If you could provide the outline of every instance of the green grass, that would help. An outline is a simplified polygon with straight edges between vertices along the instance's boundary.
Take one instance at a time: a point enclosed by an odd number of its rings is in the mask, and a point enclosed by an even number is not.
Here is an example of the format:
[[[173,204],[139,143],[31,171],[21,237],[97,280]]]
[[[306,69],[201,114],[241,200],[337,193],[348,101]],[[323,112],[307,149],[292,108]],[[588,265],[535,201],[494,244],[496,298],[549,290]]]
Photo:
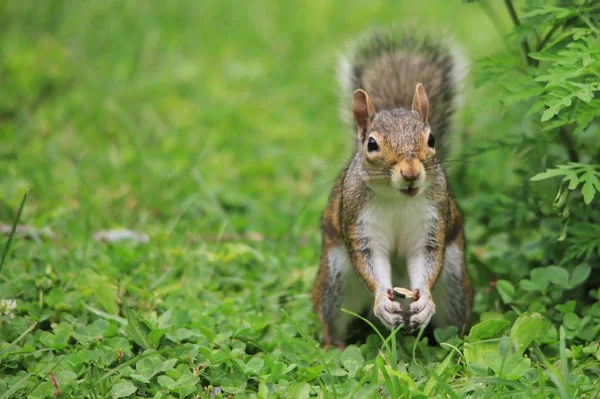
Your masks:
[[[0,299],[17,299],[17,309],[0,317],[0,398],[26,397],[30,398],[61,397],[228,397],[269,398],[348,397],[467,397],[582,397],[597,389],[597,334],[577,342],[573,327],[556,334],[564,316],[544,317],[509,308],[517,279],[490,291],[494,256],[506,248],[507,236],[484,238],[486,203],[505,182],[515,182],[507,150],[466,158],[452,169],[451,182],[466,215],[471,267],[477,293],[475,308],[480,322],[463,342],[451,329],[435,333],[442,345],[432,346],[422,339],[390,336],[384,344],[376,334],[359,347],[323,352],[318,345],[320,330],[311,308],[310,293],[320,250],[319,217],[333,182],[352,145],[352,136],[339,124],[335,61],[346,40],[368,27],[415,19],[428,25],[448,27],[474,59],[504,50],[503,41],[481,6],[440,0],[418,7],[407,1],[179,1],[47,1],[0,1],[0,221],[10,226],[16,218],[25,191],[29,194],[19,223],[52,229],[57,237],[32,242],[16,235],[0,274]],[[488,145],[501,137],[498,108],[480,108],[478,99],[468,96],[466,149]],[[122,227],[147,232],[151,243],[98,243],[91,238],[96,230]],[[509,18],[499,4],[491,8],[501,28],[509,27]],[[488,258],[471,255],[474,248],[492,254]],[[590,312],[589,327],[600,314]]]

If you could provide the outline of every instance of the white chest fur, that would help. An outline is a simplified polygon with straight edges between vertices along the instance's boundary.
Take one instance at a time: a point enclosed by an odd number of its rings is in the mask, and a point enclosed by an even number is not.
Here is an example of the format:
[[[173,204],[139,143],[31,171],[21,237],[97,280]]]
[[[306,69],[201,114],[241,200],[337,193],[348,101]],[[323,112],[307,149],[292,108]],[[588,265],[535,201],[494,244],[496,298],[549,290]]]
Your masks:
[[[389,257],[407,257],[414,251],[424,246],[429,228],[435,220],[435,209],[424,196],[412,197],[399,196],[392,198],[374,196],[363,212],[360,219],[363,233],[368,239],[371,247],[377,252]]]

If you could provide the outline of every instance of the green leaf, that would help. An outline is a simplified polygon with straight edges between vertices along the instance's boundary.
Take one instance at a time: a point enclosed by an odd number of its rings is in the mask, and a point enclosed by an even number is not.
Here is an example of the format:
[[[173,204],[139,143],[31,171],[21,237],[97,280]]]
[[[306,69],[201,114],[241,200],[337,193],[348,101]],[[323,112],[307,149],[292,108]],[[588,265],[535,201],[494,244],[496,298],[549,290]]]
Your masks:
[[[526,279],[519,281],[519,287],[526,291],[539,291],[537,286],[530,280]]]
[[[62,386],[67,386],[69,385],[77,379],[77,375],[73,372],[68,370],[62,370],[58,372],[58,378]]]
[[[53,334],[43,330],[39,337],[41,342],[46,346],[50,347],[54,349],[61,350],[67,347],[71,334],[65,333],[67,334]]]
[[[150,349],[153,347],[151,344],[149,339],[150,329],[142,320],[140,316],[134,311],[128,308],[124,308],[124,313],[128,321],[127,330],[134,341],[144,349]]]
[[[94,293],[98,301],[103,308],[110,314],[119,314],[119,309],[117,301],[117,287],[112,284],[108,281],[102,278],[98,278],[94,283]]]
[[[131,373],[130,378],[131,378],[137,381],[147,384],[151,383],[150,379],[140,374],[136,373]]]
[[[540,333],[543,327],[543,317],[537,313],[531,314],[523,314],[519,316],[511,328],[510,337],[518,353],[522,355],[526,349]]]
[[[549,282],[546,269],[544,268],[536,268],[530,271],[531,283],[535,285],[538,291],[543,292],[548,288]]]
[[[324,366],[322,363],[319,363],[306,369],[308,374],[315,376],[316,376],[320,375],[323,371],[325,367]]]
[[[548,179],[554,177],[567,175],[567,171],[563,169],[555,168],[557,169],[548,169],[544,172],[539,173],[530,178],[531,181],[538,181]]]
[[[591,272],[591,267],[587,264],[579,264],[573,271],[569,283],[569,288],[573,288],[578,286],[586,281],[589,276]]]
[[[569,284],[569,274],[564,268],[556,266],[550,266],[546,268],[546,274],[550,282],[561,287],[567,287]]]
[[[348,371],[351,376],[355,374],[364,364],[364,358],[360,350],[357,346],[349,345],[342,353],[340,359],[343,366]]]
[[[188,329],[184,328],[180,328],[175,331],[175,338],[180,342],[188,339],[193,337],[195,335],[194,332]]]
[[[137,387],[130,381],[119,383],[113,386],[111,390],[111,398],[122,398],[127,397],[131,395],[137,391]]]
[[[164,375],[162,375],[157,378],[157,382],[162,386],[170,390],[176,386],[175,379],[174,381],[171,377]]]
[[[495,374],[500,375],[501,371],[502,364],[503,358],[500,352],[496,351],[491,352],[487,352],[483,354],[484,361],[484,365],[493,370]]]
[[[531,365],[531,360],[528,358],[523,358],[521,353],[514,353],[506,360],[502,368],[502,376],[506,378],[516,380],[523,376],[529,369]]]
[[[155,370],[154,371],[155,373],[164,372],[168,370],[173,368],[177,362],[177,359],[169,359],[167,360],[158,362],[155,366]]]
[[[580,321],[579,317],[575,314],[571,312],[565,314],[563,320],[563,324],[570,330],[575,330],[579,329],[580,325]]]
[[[150,378],[154,373],[153,374],[154,369],[154,365],[151,359],[149,358],[143,358],[138,361],[135,366],[137,371],[142,375],[147,378]]]
[[[574,312],[574,311],[576,307],[576,301],[572,300],[570,300],[566,302],[567,303],[556,305],[555,308],[560,311],[558,312],[565,313]]]
[[[195,386],[199,378],[199,377],[193,374],[186,368],[187,373],[183,374],[176,382],[175,387],[175,389],[184,389],[189,388]],[[184,365],[180,366],[186,367],[188,367]]]
[[[225,391],[229,393],[234,394],[243,392],[246,388],[247,384],[247,379],[243,373],[236,372],[224,378],[221,382],[221,388]]]
[[[557,104],[546,109],[542,116],[541,121],[544,122],[550,119],[559,112],[559,107]]]
[[[270,392],[268,386],[265,381],[261,381],[259,382],[258,391],[258,398],[261,399],[269,399],[270,395]]]
[[[439,343],[449,342],[451,339],[457,335],[458,330],[456,326],[447,326],[449,327],[441,328],[436,328],[434,331],[434,336],[435,340]]]
[[[253,374],[258,374],[258,373],[262,368],[264,364],[264,360],[260,358],[256,357],[252,357],[245,366],[245,372],[248,374],[252,373]]]
[[[309,399],[310,395],[310,386],[307,382],[303,382],[301,383],[295,384],[290,387],[290,392],[291,398],[296,399]]]
[[[160,341],[160,340],[167,330],[165,329],[153,329],[148,335],[148,339],[150,343],[153,348],[158,348]]]
[[[478,340],[481,340],[490,338],[495,337],[503,332],[510,323],[508,320],[502,319],[489,319],[476,324],[472,327],[468,337],[470,342],[474,342]]]
[[[596,176],[595,172],[592,170],[588,170],[580,177],[580,181],[584,182],[582,189],[582,194],[586,205],[590,204],[593,199],[597,190],[598,192],[600,187],[600,182]]]
[[[552,14],[556,18],[562,19],[566,18],[574,13],[575,11],[569,8],[560,7],[551,5],[541,5],[541,6],[533,8],[534,9],[520,16],[522,19],[526,19],[541,15]]]
[[[593,199],[596,191],[591,183],[587,182],[586,181],[583,185],[582,190],[583,197],[584,199],[584,204],[589,205]]]
[[[157,321],[158,327],[160,329],[167,329],[171,327],[172,311],[171,309],[168,309],[165,313],[160,316]]]
[[[570,190],[575,190],[577,187],[579,183],[579,179],[576,173],[572,171],[568,171],[565,175],[565,179],[569,181],[568,188]]]
[[[515,295],[515,289],[513,285],[509,281],[505,280],[498,280],[496,283],[496,287],[504,303],[508,303],[507,304],[512,302]]]

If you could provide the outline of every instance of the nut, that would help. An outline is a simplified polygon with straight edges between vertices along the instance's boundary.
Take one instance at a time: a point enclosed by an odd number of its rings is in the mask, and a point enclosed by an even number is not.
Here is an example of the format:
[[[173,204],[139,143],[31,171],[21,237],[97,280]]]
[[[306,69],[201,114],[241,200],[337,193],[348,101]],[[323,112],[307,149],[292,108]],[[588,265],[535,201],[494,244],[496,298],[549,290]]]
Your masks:
[[[398,298],[406,299],[411,299],[414,301],[418,300],[419,296],[419,291],[420,290],[416,289],[413,291],[400,287],[394,287],[393,290],[394,295]]]

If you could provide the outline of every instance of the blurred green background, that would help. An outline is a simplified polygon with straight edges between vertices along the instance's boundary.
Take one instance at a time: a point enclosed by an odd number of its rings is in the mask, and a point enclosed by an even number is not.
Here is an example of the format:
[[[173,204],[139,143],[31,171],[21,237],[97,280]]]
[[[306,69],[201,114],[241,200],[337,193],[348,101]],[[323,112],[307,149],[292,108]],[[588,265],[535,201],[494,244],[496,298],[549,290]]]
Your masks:
[[[420,5],[406,1],[326,1],[294,2],[260,1],[245,2],[223,1],[64,1],[5,1],[0,4],[0,171],[0,220],[11,222],[24,190],[31,190],[23,221],[48,226],[76,238],[94,228],[123,226],[157,233],[168,226],[170,230],[197,235],[257,231],[291,245],[305,234],[317,235],[318,218],[336,174],[349,156],[354,138],[339,122],[337,81],[335,75],[336,58],[346,42],[368,27],[408,21],[451,31],[473,60],[502,49],[502,38],[482,6],[452,1],[428,1]],[[500,28],[510,26],[503,8],[487,5]],[[477,135],[483,129],[466,113],[466,132]],[[473,110],[481,102],[467,100]],[[314,260],[319,249],[313,246]],[[461,182],[453,182],[459,192]]]

